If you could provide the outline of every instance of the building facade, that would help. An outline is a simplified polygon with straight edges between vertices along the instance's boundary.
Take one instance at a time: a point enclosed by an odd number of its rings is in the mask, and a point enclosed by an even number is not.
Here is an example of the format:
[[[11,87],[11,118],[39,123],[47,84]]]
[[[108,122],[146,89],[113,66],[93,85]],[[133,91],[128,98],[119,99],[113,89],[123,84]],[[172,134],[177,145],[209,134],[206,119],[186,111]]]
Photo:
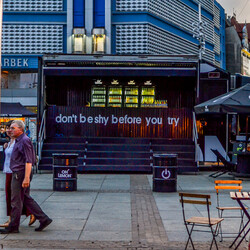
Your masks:
[[[199,21],[198,3],[201,3],[201,19],[207,23],[206,31],[204,59],[212,64],[225,69],[225,29],[224,10],[215,0],[166,0],[162,1],[156,0],[49,0],[34,0],[30,1],[20,0],[3,0],[2,58],[2,101],[9,102],[19,101],[26,106],[36,107],[36,90],[38,66],[38,58],[44,54],[62,53],[89,54],[116,54],[120,55],[139,54],[160,54],[164,55],[185,54],[198,54],[198,40],[193,37],[194,23]],[[29,96],[23,89],[29,88]]]
[[[249,47],[250,43],[250,39],[249,35],[250,29],[250,23],[239,23],[236,19],[236,15],[232,16],[234,17],[228,18],[227,22],[226,33],[226,51],[227,57],[226,59],[227,69],[230,73],[235,74],[240,74],[243,76],[249,77],[250,75],[250,51]]]
[[[34,107],[33,112],[37,104],[37,95],[36,90],[38,66],[38,57],[46,53],[65,53],[67,41],[66,37],[67,15],[66,2],[55,0],[28,1],[16,0],[3,0],[3,16],[2,39],[2,102],[20,102],[26,106]]]

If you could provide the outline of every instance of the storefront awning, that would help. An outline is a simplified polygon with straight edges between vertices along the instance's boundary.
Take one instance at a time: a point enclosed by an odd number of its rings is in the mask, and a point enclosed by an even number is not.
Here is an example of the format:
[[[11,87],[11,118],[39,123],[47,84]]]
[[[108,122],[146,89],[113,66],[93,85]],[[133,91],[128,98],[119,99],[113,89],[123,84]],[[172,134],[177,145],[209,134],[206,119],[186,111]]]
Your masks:
[[[30,111],[21,104],[19,103],[9,103],[1,102],[0,105],[0,117],[36,117],[36,114]]]

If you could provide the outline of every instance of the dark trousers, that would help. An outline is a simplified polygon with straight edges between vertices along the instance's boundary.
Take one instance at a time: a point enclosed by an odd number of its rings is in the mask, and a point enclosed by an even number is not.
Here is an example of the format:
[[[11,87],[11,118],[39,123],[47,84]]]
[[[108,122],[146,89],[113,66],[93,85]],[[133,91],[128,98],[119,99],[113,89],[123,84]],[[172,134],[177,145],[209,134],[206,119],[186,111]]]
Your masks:
[[[11,214],[11,187],[12,177],[12,173],[6,173],[5,191],[6,195],[6,204],[7,212],[7,216],[10,216]],[[30,211],[24,206],[23,205],[22,215],[26,215],[27,216],[31,215]]]
[[[33,199],[30,195],[30,187],[26,188],[22,188],[22,183],[24,179],[25,173],[25,171],[20,171],[16,172],[13,172],[12,176],[11,189],[11,221],[9,225],[9,228],[16,229],[18,229],[20,224],[20,219],[23,207],[24,204],[28,210],[33,214],[35,215],[36,219],[38,219],[41,223],[45,222],[48,218],[48,216],[44,213],[40,207]],[[32,178],[32,173],[31,176],[30,181]]]

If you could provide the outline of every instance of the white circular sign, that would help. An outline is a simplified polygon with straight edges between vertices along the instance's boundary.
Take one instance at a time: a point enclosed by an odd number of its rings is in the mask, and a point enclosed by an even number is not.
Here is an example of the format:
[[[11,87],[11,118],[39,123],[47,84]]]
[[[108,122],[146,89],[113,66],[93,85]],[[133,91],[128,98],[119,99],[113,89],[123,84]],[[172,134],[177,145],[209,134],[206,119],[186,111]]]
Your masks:
[[[168,179],[171,177],[171,173],[170,172],[167,168],[161,172],[163,173],[161,174],[163,179]]]

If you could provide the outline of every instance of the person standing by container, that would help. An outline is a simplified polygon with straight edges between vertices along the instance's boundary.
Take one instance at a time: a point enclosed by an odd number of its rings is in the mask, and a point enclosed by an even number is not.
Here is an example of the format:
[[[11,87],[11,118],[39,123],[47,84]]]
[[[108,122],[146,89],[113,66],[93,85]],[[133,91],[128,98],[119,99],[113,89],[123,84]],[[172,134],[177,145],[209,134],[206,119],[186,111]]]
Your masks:
[[[11,186],[12,172],[10,168],[10,160],[13,149],[15,142],[14,138],[11,138],[10,133],[10,126],[13,121],[13,119],[6,124],[6,133],[10,140],[9,142],[4,144],[5,154],[5,158],[3,171],[6,175],[5,188],[6,198],[7,216],[9,216],[9,220],[5,222],[6,223],[0,225],[0,227],[7,227],[9,224],[11,220]],[[27,217],[30,216],[29,226],[31,226],[36,220],[35,216],[28,211],[24,205],[23,209],[22,214],[26,215]]]
[[[29,138],[31,133],[28,126],[26,126],[25,134],[26,134]]]
[[[6,132],[4,128],[2,127],[0,130],[0,138],[5,139],[9,138],[8,137]]]
[[[15,139],[15,144],[12,153],[10,163],[10,168],[13,172],[12,176],[11,195],[11,220],[8,226],[4,229],[0,229],[0,234],[18,233],[19,231],[20,220],[23,204],[27,207],[32,214],[38,219],[40,223],[39,227],[35,228],[35,231],[41,231],[49,225],[52,221],[42,210],[40,207],[33,199],[30,195],[30,182],[32,178],[32,166],[35,162],[35,154],[33,146],[31,140],[24,134],[25,126],[23,122],[19,120],[14,120],[10,127],[11,132],[10,133],[11,137]]]

